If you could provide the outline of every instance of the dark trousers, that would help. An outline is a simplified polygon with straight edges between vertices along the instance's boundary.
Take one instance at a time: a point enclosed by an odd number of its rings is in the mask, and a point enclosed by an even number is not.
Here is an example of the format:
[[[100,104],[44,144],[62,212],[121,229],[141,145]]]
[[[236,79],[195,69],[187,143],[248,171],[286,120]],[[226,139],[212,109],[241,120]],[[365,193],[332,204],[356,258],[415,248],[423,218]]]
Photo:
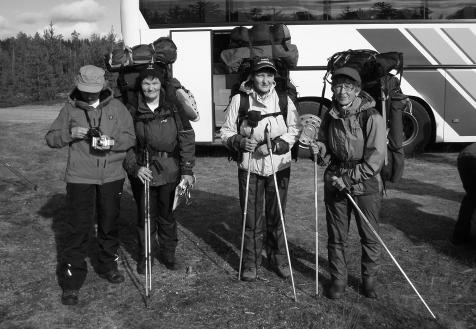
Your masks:
[[[466,193],[462,200],[459,211],[458,219],[457,220],[454,231],[454,238],[458,240],[469,238],[471,230],[471,220],[476,218],[476,158],[463,156],[458,158],[458,162],[457,165],[459,174]]]
[[[261,257],[264,241],[264,225],[266,228],[266,241],[265,246],[269,262],[279,265],[287,262],[286,248],[280,216],[274,180],[272,175],[267,177],[258,175],[251,173],[250,177],[248,201],[247,218],[245,228],[244,251],[243,259],[244,267],[253,267],[258,268],[261,264]],[[290,173],[290,167],[276,173],[280,199],[284,216]],[[239,169],[238,173],[240,202],[242,210],[244,210],[245,204],[246,189],[247,171]],[[263,203],[265,207],[265,216],[263,216]]]
[[[154,254],[158,251],[162,256],[171,261],[174,261],[175,250],[178,242],[177,233],[177,223],[173,215],[172,209],[174,200],[175,190],[177,183],[174,182],[159,186],[151,186],[149,189],[149,202],[151,230],[150,237],[152,253]],[[145,254],[144,229],[144,221],[145,217],[144,206],[144,185],[136,178],[131,178],[130,180],[134,198],[136,202],[138,210],[137,230],[139,245],[139,258],[143,258]]]
[[[347,285],[347,270],[346,253],[349,228],[352,210],[353,211],[361,241],[362,254],[361,259],[361,274],[363,279],[375,276],[378,269],[378,261],[380,254],[380,246],[376,237],[364,221],[346,198],[344,194],[325,188],[325,195],[326,217],[328,237],[328,258],[330,270],[331,280],[336,283],[342,285]],[[362,195],[353,197],[355,201],[375,230],[379,233],[378,220],[382,197],[380,193],[372,193],[374,194]]]
[[[124,179],[100,185],[67,183],[66,187],[69,216],[65,219],[67,228],[64,236],[65,246],[60,253],[60,260],[58,268],[58,277],[60,286],[64,289],[80,289],[86,277],[87,269],[86,258],[92,230],[97,214],[97,240],[99,247],[98,256],[98,273],[104,273],[117,268],[117,251],[119,246],[117,222],[119,218],[121,197]]]

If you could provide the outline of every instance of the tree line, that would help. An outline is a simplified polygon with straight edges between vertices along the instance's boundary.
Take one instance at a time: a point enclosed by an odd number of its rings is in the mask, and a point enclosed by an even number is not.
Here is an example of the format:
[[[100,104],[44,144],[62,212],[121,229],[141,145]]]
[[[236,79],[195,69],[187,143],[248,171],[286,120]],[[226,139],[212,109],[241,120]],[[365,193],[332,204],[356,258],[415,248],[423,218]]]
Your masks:
[[[74,31],[70,39],[66,39],[60,34],[56,34],[52,23],[42,36],[37,32],[33,37],[21,32],[16,36],[0,40],[0,107],[13,106],[30,103],[46,102],[61,99],[65,99],[68,93],[74,86],[76,76],[81,66],[91,64],[104,68],[104,55],[120,44],[112,29],[107,36],[92,35],[88,38],[80,38],[80,34]]]

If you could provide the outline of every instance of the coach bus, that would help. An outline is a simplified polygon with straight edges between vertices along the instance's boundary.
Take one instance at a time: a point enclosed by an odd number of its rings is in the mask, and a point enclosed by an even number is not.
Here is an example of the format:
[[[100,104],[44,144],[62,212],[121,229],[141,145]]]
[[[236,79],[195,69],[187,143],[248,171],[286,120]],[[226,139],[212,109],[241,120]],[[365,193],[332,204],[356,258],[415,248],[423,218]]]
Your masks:
[[[178,48],[178,57],[173,66],[173,73],[195,96],[200,113],[200,120],[193,123],[198,143],[213,143],[217,141],[218,132],[223,121],[230,94],[229,75],[220,58],[220,52],[228,47],[231,29],[237,26],[251,26],[256,23],[285,23],[291,32],[291,43],[296,44],[299,51],[298,67],[289,74],[298,91],[300,108],[303,113],[315,113],[329,106],[329,91],[322,97],[323,78],[328,58],[336,52],[351,49],[371,49],[379,52],[398,51],[403,53],[404,67],[401,90],[411,98],[412,110],[404,113],[404,145],[407,153],[423,149],[429,142],[476,142],[476,4],[474,0],[395,0],[391,1],[321,0],[202,0],[121,0],[121,18],[123,41],[128,46],[150,43],[162,36],[171,36]]]

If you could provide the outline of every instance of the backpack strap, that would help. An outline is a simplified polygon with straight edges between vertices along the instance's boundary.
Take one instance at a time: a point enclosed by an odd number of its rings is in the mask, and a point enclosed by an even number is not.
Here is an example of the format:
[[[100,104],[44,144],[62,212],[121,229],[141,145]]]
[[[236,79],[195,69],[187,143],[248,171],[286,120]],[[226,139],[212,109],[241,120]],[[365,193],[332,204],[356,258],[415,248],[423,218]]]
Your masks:
[[[249,95],[243,92],[240,92],[240,104],[238,112],[238,114],[236,122],[237,126],[237,133],[239,133],[241,125],[250,107],[249,96]]]
[[[287,92],[283,91],[277,91],[278,97],[278,102],[282,116],[287,127],[288,101],[288,96]]]

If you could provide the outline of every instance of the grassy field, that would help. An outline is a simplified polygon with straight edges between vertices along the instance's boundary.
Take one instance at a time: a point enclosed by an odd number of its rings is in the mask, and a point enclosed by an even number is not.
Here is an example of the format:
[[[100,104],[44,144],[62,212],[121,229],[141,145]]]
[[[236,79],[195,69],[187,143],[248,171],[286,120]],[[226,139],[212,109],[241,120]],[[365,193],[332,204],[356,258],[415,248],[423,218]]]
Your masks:
[[[383,204],[381,218],[381,235],[387,245],[438,318],[434,321],[388,255],[383,253],[378,280],[379,300],[367,300],[359,293],[360,265],[360,245],[355,223],[352,222],[348,257],[350,281],[343,300],[332,301],[322,296],[322,288],[328,281],[325,218],[322,196],[322,178],[323,169],[319,169],[319,296],[315,296],[313,169],[310,160],[299,160],[293,167],[286,214],[288,239],[292,257],[298,301],[294,302],[290,280],[281,280],[265,265],[259,274],[260,279],[252,284],[237,281],[241,227],[241,214],[237,197],[236,165],[228,161],[223,153],[216,149],[201,149],[195,171],[199,182],[192,194],[193,205],[177,210],[180,243],[177,252],[187,265],[185,271],[171,272],[156,264],[153,269],[153,293],[148,310],[144,306],[143,277],[135,272],[136,245],[134,236],[135,206],[127,183],[123,197],[120,223],[121,253],[121,268],[126,274],[126,282],[120,285],[112,285],[99,278],[91,265],[77,307],[65,307],[60,302],[60,293],[55,274],[57,251],[65,210],[65,184],[63,180],[67,150],[52,150],[47,147],[43,138],[59,106],[0,109],[0,143],[1,159],[14,166],[39,187],[36,192],[0,164],[0,328],[215,328],[452,328],[457,329],[476,328],[476,245],[455,248],[449,241],[463,192],[455,166],[456,152],[432,152],[407,160],[404,178],[400,184],[389,185]],[[93,255],[95,246],[93,242],[90,247]]]

